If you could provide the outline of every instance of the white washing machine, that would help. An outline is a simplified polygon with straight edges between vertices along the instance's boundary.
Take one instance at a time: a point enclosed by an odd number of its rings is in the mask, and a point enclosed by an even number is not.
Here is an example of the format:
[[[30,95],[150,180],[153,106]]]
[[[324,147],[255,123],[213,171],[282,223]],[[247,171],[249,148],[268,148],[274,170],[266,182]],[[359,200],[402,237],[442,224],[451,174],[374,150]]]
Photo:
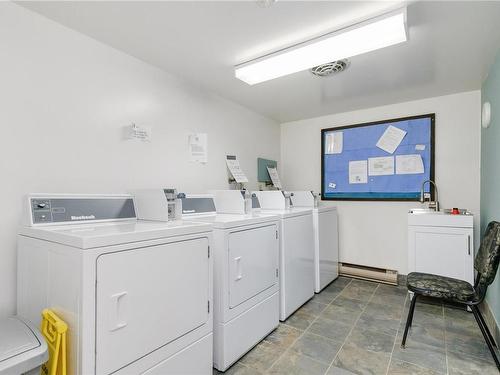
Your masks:
[[[321,205],[315,206],[315,199],[314,194],[310,191],[291,191],[291,201],[294,207],[308,207],[313,208],[314,246],[315,251],[314,258],[315,282],[315,292],[318,293],[339,276],[339,254],[338,219],[337,208],[333,206]]]
[[[280,191],[255,191],[259,201],[262,213],[279,215],[280,221],[280,318],[282,322],[307,301],[314,296],[314,248],[313,225],[312,208],[288,208],[284,193]]]
[[[278,228],[278,216],[245,214],[245,202],[244,197],[239,190],[213,192],[217,198],[214,203],[214,195],[189,195],[182,198],[183,217],[188,220],[210,223],[213,227],[213,246],[211,250],[214,262],[214,367],[221,371],[225,371],[229,367],[278,326],[279,316],[278,253],[279,249]],[[157,217],[165,216],[158,212],[162,208],[165,213],[168,205],[162,194],[144,191],[135,193],[142,198],[136,202],[142,202],[144,209],[138,206],[141,216],[150,215]],[[231,212],[231,214],[219,213],[219,208],[224,212]],[[156,204],[151,200],[157,197]]]
[[[68,374],[212,374],[212,317],[212,259],[209,254],[212,240],[212,227],[208,224],[181,221],[161,222],[137,221],[132,197],[124,195],[102,196],[50,195],[29,195],[26,201],[26,225],[20,228],[18,238],[18,314],[39,325],[41,312],[45,307],[53,310],[69,324],[68,340]]]

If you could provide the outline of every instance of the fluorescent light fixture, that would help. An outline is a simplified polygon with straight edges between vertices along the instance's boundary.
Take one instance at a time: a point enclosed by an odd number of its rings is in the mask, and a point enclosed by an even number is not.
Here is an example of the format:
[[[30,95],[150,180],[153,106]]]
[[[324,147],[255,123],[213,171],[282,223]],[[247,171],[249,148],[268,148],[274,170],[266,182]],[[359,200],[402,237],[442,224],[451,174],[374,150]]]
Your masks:
[[[403,42],[407,41],[406,18],[406,8],[402,8],[331,33],[248,62],[235,67],[235,77],[251,85],[308,69],[321,64],[354,56]]]

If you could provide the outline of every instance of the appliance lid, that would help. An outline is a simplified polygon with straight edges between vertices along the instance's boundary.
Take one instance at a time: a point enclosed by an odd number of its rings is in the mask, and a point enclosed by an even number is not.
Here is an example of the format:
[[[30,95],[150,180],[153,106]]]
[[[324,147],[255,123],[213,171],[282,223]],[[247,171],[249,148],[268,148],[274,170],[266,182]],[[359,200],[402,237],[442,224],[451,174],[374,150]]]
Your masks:
[[[281,210],[267,209],[262,209],[261,212],[265,214],[277,215],[281,218],[296,217],[296,216],[311,215],[313,211],[313,208],[291,207],[293,208]]]
[[[264,214],[254,214],[241,215],[235,214],[220,214],[207,216],[192,217],[189,219],[212,224],[213,228],[220,229],[226,229],[239,227],[246,226],[263,223],[267,223],[275,221],[279,219],[278,215]]]
[[[40,342],[29,326],[21,320],[15,317],[11,317],[0,320],[0,363],[41,346]]]
[[[177,236],[207,232],[211,231],[212,228],[210,224],[181,220],[177,220],[168,222],[137,220],[132,221],[100,223],[98,224],[94,223],[44,227],[35,228],[33,227],[21,227],[18,234],[29,237],[42,239],[78,248],[85,249],[115,245]]]
[[[319,212],[336,211],[337,209],[337,207],[336,206],[324,205],[320,205],[314,210],[317,210]]]

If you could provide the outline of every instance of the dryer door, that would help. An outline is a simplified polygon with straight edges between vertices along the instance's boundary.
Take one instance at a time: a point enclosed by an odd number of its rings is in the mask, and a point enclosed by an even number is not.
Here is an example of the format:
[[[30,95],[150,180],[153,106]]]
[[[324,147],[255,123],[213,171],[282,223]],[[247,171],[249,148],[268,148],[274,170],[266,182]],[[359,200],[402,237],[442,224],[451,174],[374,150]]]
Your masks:
[[[209,316],[207,305],[209,298],[210,277],[207,238],[199,238],[101,255],[97,261],[96,308],[96,374],[109,374],[127,365],[158,348],[205,324]]]
[[[229,249],[228,253],[229,271],[229,307],[233,308],[248,300],[263,291],[271,287],[277,283],[278,251],[277,225],[271,225],[237,231],[229,233],[228,243]]]

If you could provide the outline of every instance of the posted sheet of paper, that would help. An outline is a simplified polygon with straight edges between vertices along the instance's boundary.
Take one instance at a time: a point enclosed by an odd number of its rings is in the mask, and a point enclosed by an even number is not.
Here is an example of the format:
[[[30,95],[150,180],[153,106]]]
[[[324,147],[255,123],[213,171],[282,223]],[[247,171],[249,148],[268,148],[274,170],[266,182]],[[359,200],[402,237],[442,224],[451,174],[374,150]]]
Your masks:
[[[190,158],[190,161],[195,162],[203,163],[207,163],[208,159],[207,144],[207,133],[194,133],[188,135],[188,142]]]
[[[396,174],[419,174],[424,173],[424,166],[423,161],[421,155],[417,154],[411,154],[407,155],[396,155]]]
[[[343,132],[341,131],[337,131],[339,132],[328,133],[326,137],[326,143],[325,147],[326,151],[326,154],[341,154],[343,150]]]
[[[331,181],[328,185],[329,188],[334,189],[336,188],[336,183],[332,182]]]
[[[387,127],[387,128],[376,144],[376,146],[389,153],[393,154],[407,133],[407,132],[391,125]]]
[[[124,131],[125,139],[133,140],[137,140],[145,142],[151,142],[151,132],[152,130],[150,126],[137,125],[134,123],[130,124],[132,125],[126,126],[124,127]]]
[[[426,146],[425,144],[419,144],[415,145],[415,150],[420,151],[421,151],[425,150]]]
[[[362,160],[358,161],[349,161],[349,184],[360,184],[367,183],[368,179],[367,172],[367,166],[368,164],[367,160]]]
[[[236,181],[238,183],[248,182],[248,180],[241,168],[239,162],[236,158],[236,156],[228,155],[226,157],[226,162],[227,166],[233,177]]]
[[[368,175],[373,176],[390,175],[394,175],[394,159],[393,155],[388,157],[380,157],[368,158]]]
[[[273,167],[267,167],[268,173],[274,186],[279,189],[282,189],[281,181],[280,180],[277,169]]]

